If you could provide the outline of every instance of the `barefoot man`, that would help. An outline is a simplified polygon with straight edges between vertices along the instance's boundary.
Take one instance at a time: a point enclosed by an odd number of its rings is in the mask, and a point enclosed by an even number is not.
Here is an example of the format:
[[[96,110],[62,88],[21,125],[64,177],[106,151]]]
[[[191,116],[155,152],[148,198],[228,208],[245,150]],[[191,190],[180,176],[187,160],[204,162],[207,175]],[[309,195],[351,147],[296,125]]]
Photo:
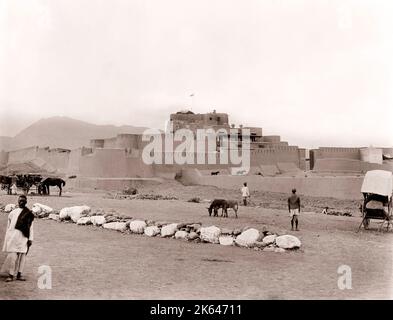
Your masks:
[[[31,246],[33,238],[33,224],[34,216],[30,209],[26,208],[27,200],[26,195],[20,195],[18,201],[19,208],[14,209],[9,215],[3,248],[3,251],[9,253],[1,269],[1,272],[6,272],[10,275],[4,280],[7,282],[13,281],[14,279],[22,281],[26,280],[22,275],[25,263],[26,255],[30,246]]]
[[[296,193],[296,189],[292,189],[292,194],[288,199],[288,209],[290,214],[291,222],[291,230],[294,230],[294,223],[295,221],[296,231],[298,231],[298,216],[300,212],[300,199],[297,195]]]
[[[241,190],[243,201],[244,206],[247,206],[247,199],[251,198],[250,197],[250,192],[246,182],[244,182],[242,187]]]

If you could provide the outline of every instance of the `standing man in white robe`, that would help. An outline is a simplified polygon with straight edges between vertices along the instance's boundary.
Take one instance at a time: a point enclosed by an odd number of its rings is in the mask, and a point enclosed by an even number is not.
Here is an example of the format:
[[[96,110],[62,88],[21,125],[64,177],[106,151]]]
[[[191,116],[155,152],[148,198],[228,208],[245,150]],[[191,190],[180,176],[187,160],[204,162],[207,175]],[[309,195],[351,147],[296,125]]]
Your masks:
[[[33,226],[34,214],[26,207],[27,199],[25,195],[20,195],[18,201],[19,207],[9,213],[7,228],[3,247],[3,251],[9,253],[1,269],[1,272],[8,272],[9,276],[4,280],[7,282],[13,281],[14,279],[22,281],[26,280],[22,275],[24,268],[26,256],[28,250],[32,243],[33,237]]]
[[[250,197],[250,192],[246,182],[244,182],[242,187],[241,190],[243,201],[244,206],[247,206],[247,201]]]

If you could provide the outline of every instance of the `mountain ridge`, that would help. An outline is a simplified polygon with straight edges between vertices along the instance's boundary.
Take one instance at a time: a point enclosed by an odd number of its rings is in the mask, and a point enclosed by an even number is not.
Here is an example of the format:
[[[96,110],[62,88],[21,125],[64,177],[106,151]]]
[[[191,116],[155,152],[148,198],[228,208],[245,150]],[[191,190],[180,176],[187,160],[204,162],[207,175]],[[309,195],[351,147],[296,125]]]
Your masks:
[[[56,148],[75,149],[84,146],[90,146],[90,139],[100,139],[113,137],[120,133],[141,134],[148,127],[140,127],[128,125],[117,126],[108,124],[104,125],[99,125],[68,117],[56,116],[55,117],[43,118],[35,122],[28,126],[13,137],[0,136],[0,150],[7,151],[19,149],[34,146]]]

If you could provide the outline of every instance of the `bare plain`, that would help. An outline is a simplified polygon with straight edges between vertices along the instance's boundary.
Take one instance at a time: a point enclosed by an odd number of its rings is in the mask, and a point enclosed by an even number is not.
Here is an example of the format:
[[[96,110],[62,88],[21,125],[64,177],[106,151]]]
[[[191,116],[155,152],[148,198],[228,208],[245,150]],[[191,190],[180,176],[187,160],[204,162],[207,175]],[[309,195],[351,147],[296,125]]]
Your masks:
[[[180,240],[123,233],[92,226],[80,226],[76,224],[37,219],[35,223],[35,240],[27,257],[26,274],[27,282],[0,283],[0,299],[365,299],[392,299],[392,232],[377,231],[378,223],[373,223],[370,230],[356,231],[361,221],[357,201],[302,197],[303,208],[300,218],[300,231],[290,231],[285,194],[252,192],[251,207],[240,206],[238,220],[230,210],[229,218],[209,217],[205,203],[192,203],[186,201],[193,197],[208,199],[221,197],[239,199],[237,191],[217,189],[213,187],[191,186],[186,187],[171,181],[165,187],[160,186],[143,189],[139,192],[176,196],[179,200],[127,200],[113,199],[113,194],[98,191],[86,192],[66,189],[63,196],[28,196],[28,207],[37,202],[48,205],[57,210],[67,206],[86,204],[94,209],[112,210],[134,218],[173,222],[200,222],[205,226],[212,225],[229,228],[241,228],[248,226],[281,234],[293,234],[303,242],[299,250],[282,253],[260,251],[232,246],[228,247],[214,244],[188,242]],[[52,290],[39,289],[37,285],[38,267],[46,264],[52,268]],[[338,268],[342,265],[349,265],[352,271],[352,289],[340,290],[338,286]],[[324,206],[339,210],[350,211],[353,217],[324,215],[320,212]],[[0,212],[0,236],[4,236],[7,213]],[[15,203],[17,197],[1,194],[0,199],[1,204]],[[0,252],[0,264],[5,260],[5,254]]]

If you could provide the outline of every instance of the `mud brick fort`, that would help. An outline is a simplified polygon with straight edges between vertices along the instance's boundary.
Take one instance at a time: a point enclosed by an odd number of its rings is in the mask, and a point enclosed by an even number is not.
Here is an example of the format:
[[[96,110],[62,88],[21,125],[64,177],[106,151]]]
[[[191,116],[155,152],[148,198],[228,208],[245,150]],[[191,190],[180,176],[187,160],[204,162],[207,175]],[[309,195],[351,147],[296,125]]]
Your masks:
[[[27,148],[9,151],[0,151],[0,166],[15,169],[25,168],[26,173],[43,172],[60,175],[64,177],[74,176],[77,178],[68,181],[76,187],[102,189],[118,189],[128,185],[134,185],[148,183],[162,183],[163,179],[178,179],[187,184],[206,184],[226,188],[237,188],[244,181],[248,181],[254,189],[270,191],[285,192],[293,186],[310,195],[329,196],[344,190],[349,190],[355,185],[359,184],[363,174],[368,170],[379,169],[393,171],[393,148],[378,148],[374,147],[352,148],[326,147],[310,150],[291,145],[286,141],[281,141],[281,137],[276,135],[266,135],[261,127],[252,127],[230,124],[228,114],[214,111],[203,114],[195,114],[190,111],[181,111],[170,115],[170,130],[175,131],[182,128],[194,131],[201,129],[225,130],[237,134],[237,139],[232,140],[229,136],[229,146],[233,143],[241,143],[244,129],[250,130],[250,171],[245,175],[232,164],[220,164],[219,157],[221,139],[218,139],[215,154],[217,160],[215,164],[158,164],[146,165],[142,159],[142,151],[149,141],[144,141],[141,134],[119,134],[115,137],[91,140],[90,145],[71,150],[67,149],[32,146]],[[220,172],[212,177],[211,171]],[[205,149],[206,157],[209,151]],[[175,141],[174,146],[180,143]]]

